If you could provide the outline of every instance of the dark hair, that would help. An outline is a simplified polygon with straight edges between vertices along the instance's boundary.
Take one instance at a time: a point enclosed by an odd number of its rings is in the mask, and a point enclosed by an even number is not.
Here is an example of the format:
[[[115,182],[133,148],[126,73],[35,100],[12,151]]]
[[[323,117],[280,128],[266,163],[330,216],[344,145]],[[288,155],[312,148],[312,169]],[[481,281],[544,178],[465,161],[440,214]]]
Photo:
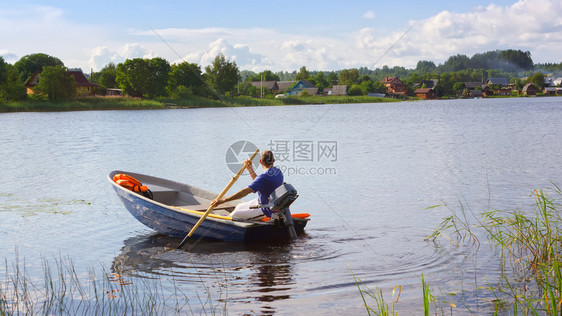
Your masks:
[[[264,165],[266,167],[271,167],[275,161],[274,155],[273,155],[272,151],[268,150],[264,151],[263,151],[261,155],[261,161]]]

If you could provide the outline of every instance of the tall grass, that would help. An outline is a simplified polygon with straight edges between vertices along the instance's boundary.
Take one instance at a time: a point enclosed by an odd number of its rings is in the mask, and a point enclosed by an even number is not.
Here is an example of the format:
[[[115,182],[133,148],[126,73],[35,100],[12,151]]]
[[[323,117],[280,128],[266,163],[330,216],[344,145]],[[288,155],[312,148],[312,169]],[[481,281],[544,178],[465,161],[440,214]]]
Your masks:
[[[135,315],[176,315],[193,314],[198,310],[202,313],[216,314],[222,308],[226,312],[226,299],[214,300],[206,287],[206,295],[201,296],[197,293],[185,294],[175,282],[165,285],[159,279],[131,278],[121,274],[116,270],[109,272],[104,267],[96,270],[90,267],[87,277],[79,276],[72,261],[68,258],[59,258],[51,260],[42,259],[43,279],[32,279],[26,269],[25,260],[22,265],[17,258],[15,264],[10,264],[5,260],[4,275],[0,279],[0,315]],[[174,287],[171,291],[163,289],[170,286]],[[193,301],[201,308],[193,308]]]
[[[533,212],[492,210],[481,213],[479,217],[474,216],[475,224],[468,220],[467,211],[461,203],[459,212],[450,208],[452,215],[444,219],[439,226],[426,240],[446,239],[456,246],[462,243],[479,248],[481,243],[478,237],[483,233],[488,239],[488,243],[499,250],[500,259],[497,265],[502,277],[493,284],[486,280],[490,307],[494,314],[507,313],[529,315],[562,315],[562,225],[561,208],[562,191],[554,184],[554,188],[547,190],[535,190],[532,194],[536,208]],[[394,296],[391,307],[384,299],[382,291],[377,288],[373,291],[352,273],[367,312],[377,315],[396,315]],[[430,302],[436,301],[430,292],[428,284],[422,273],[422,302],[425,316],[431,309]],[[450,303],[452,315],[455,305]]]
[[[83,97],[66,101],[54,102],[29,98],[25,100],[0,103],[0,112],[34,112],[57,111],[70,111],[93,110],[106,110],[129,109],[163,109],[164,105],[160,102],[151,100],[123,97]]]
[[[561,271],[562,231],[561,204],[562,193],[559,187],[553,184],[554,188],[547,190],[536,190],[530,195],[534,198],[536,209],[532,212],[526,212],[519,210],[492,210],[481,213],[476,225],[470,225],[465,216],[459,216],[455,214],[445,219],[440,226],[429,238],[433,240],[440,236],[444,236],[456,245],[469,239],[475,244],[481,245],[473,231],[480,228],[487,235],[489,243],[495,248],[499,250],[500,258],[498,269],[501,273],[501,279],[496,286],[489,285],[488,289],[496,299],[492,300],[495,311],[502,310],[507,306],[511,306],[512,312],[516,314],[520,312],[526,315],[562,315],[562,282]],[[510,301],[504,302],[505,296]]]

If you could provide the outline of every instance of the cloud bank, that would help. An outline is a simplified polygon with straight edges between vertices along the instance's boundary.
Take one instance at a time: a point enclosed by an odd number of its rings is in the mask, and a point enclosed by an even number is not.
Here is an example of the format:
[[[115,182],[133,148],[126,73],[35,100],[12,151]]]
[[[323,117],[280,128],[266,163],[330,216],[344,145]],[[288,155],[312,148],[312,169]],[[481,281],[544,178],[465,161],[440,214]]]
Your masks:
[[[521,0],[507,6],[491,5],[469,9],[464,12],[443,11],[429,18],[404,22],[403,28],[388,30],[377,27],[359,27],[355,30],[344,33],[328,31],[321,35],[308,33],[305,26],[301,32],[286,32],[265,27],[232,28],[220,27],[147,29],[143,30],[123,29],[118,26],[94,26],[72,21],[65,10],[48,6],[21,5],[19,10],[0,10],[0,29],[11,30],[3,33],[0,43],[0,54],[11,64],[26,54],[41,52],[58,57],[69,67],[99,70],[110,62],[119,63],[128,58],[148,58],[159,56],[173,62],[184,60],[200,64],[202,68],[211,63],[219,52],[236,62],[240,69],[259,71],[266,69],[277,71],[294,71],[305,65],[309,70],[332,70],[361,67],[404,66],[412,69],[419,60],[429,60],[439,63],[444,62],[450,55],[461,54],[471,55],[491,50],[512,48],[531,51],[534,62],[561,62],[559,53],[562,47],[562,1],[542,0]],[[356,18],[376,24],[375,11],[368,11]]]

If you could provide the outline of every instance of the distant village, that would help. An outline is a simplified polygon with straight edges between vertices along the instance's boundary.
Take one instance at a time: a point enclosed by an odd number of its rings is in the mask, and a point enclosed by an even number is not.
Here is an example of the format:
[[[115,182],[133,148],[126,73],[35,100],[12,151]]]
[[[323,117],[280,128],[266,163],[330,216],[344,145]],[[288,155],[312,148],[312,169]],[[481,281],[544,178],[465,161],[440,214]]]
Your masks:
[[[539,93],[552,96],[557,95],[562,95],[562,77],[555,78],[545,77],[544,82],[544,88],[541,90],[532,83],[527,83],[520,89],[516,89],[515,83],[511,83],[505,78],[490,78],[483,82],[464,82],[461,90],[457,91],[457,98],[478,98],[496,96],[535,96]],[[299,80],[297,81],[252,81],[251,85],[258,89],[263,95],[271,94],[278,98],[293,96],[343,96],[348,95],[348,85],[334,85],[321,91],[311,82],[307,80]],[[381,82],[386,88],[386,93],[368,93],[369,96],[377,97],[403,98],[408,97],[408,86],[397,77],[385,77]],[[89,81],[81,70],[72,70],[67,73],[76,80],[76,95],[81,96],[95,95],[95,89],[98,85]],[[420,99],[438,99],[436,89],[439,79],[423,80],[414,86],[413,94]],[[38,84],[41,72],[37,72],[25,83],[27,94],[34,94],[33,88]],[[115,88],[107,88],[105,92],[106,96],[118,96],[122,95],[121,89]],[[528,78],[520,78],[524,81]]]
[[[203,72],[200,65],[188,63],[172,64],[161,58],[144,59],[136,58],[117,65],[109,64],[100,71],[86,74],[80,69],[68,69],[55,57],[40,53],[25,56],[13,65],[3,64],[9,75],[4,75],[4,83],[0,83],[0,94],[7,100],[18,100],[26,97],[41,98],[46,95],[59,97],[63,91],[60,87],[66,86],[66,97],[101,96],[124,96],[153,99],[157,98],[186,99],[196,96],[213,99],[218,95],[231,96],[247,96],[257,98],[278,98],[297,97],[362,96],[403,99],[478,98],[514,96],[551,96],[562,95],[562,64],[533,64],[529,52],[510,50],[498,51],[475,54],[472,58],[462,55],[451,56],[444,64],[436,65],[429,61],[419,61],[415,70],[396,66],[392,69],[386,66],[372,70],[364,68],[325,72],[319,71],[309,72],[304,65],[299,71],[274,73],[268,70],[257,74],[250,71],[240,71],[236,63],[219,54],[212,65],[206,67]],[[45,69],[49,69],[49,76],[45,75]],[[552,73],[544,74],[549,68]],[[69,84],[65,78],[72,78]],[[9,98],[10,93],[15,97]]]

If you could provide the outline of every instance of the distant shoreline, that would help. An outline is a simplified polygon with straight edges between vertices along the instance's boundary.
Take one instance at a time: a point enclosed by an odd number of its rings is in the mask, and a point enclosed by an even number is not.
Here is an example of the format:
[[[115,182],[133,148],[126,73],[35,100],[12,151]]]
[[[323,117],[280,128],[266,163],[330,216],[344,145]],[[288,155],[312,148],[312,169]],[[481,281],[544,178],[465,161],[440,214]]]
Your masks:
[[[226,97],[221,100],[215,100],[199,97],[195,97],[188,99],[173,99],[151,100],[140,99],[123,97],[119,98],[90,97],[60,102],[53,102],[37,100],[29,100],[0,103],[0,113],[19,112],[45,112],[68,111],[109,110],[129,110],[195,108],[228,107],[265,106],[300,105],[327,104],[362,103],[372,103],[395,102],[402,101],[397,99],[362,96],[326,97],[291,97],[275,99],[264,98],[262,99],[242,96],[240,97]]]
[[[244,96],[226,97],[221,100],[216,100],[200,97],[195,97],[188,99],[170,99],[152,100],[122,97],[115,98],[95,97],[80,98],[73,100],[61,102],[53,102],[37,100],[30,100],[7,102],[0,102],[0,113],[23,112],[48,112],[73,111],[118,110],[176,109],[184,109],[230,107],[266,106],[301,105],[336,104],[381,103],[389,103],[405,101],[428,101],[417,98],[401,99],[360,96],[289,97],[276,99],[268,98],[255,98]],[[484,98],[524,98],[524,96],[492,96]],[[530,96],[530,98],[539,97],[557,97],[555,96]],[[446,99],[455,99],[453,98],[443,98]]]

